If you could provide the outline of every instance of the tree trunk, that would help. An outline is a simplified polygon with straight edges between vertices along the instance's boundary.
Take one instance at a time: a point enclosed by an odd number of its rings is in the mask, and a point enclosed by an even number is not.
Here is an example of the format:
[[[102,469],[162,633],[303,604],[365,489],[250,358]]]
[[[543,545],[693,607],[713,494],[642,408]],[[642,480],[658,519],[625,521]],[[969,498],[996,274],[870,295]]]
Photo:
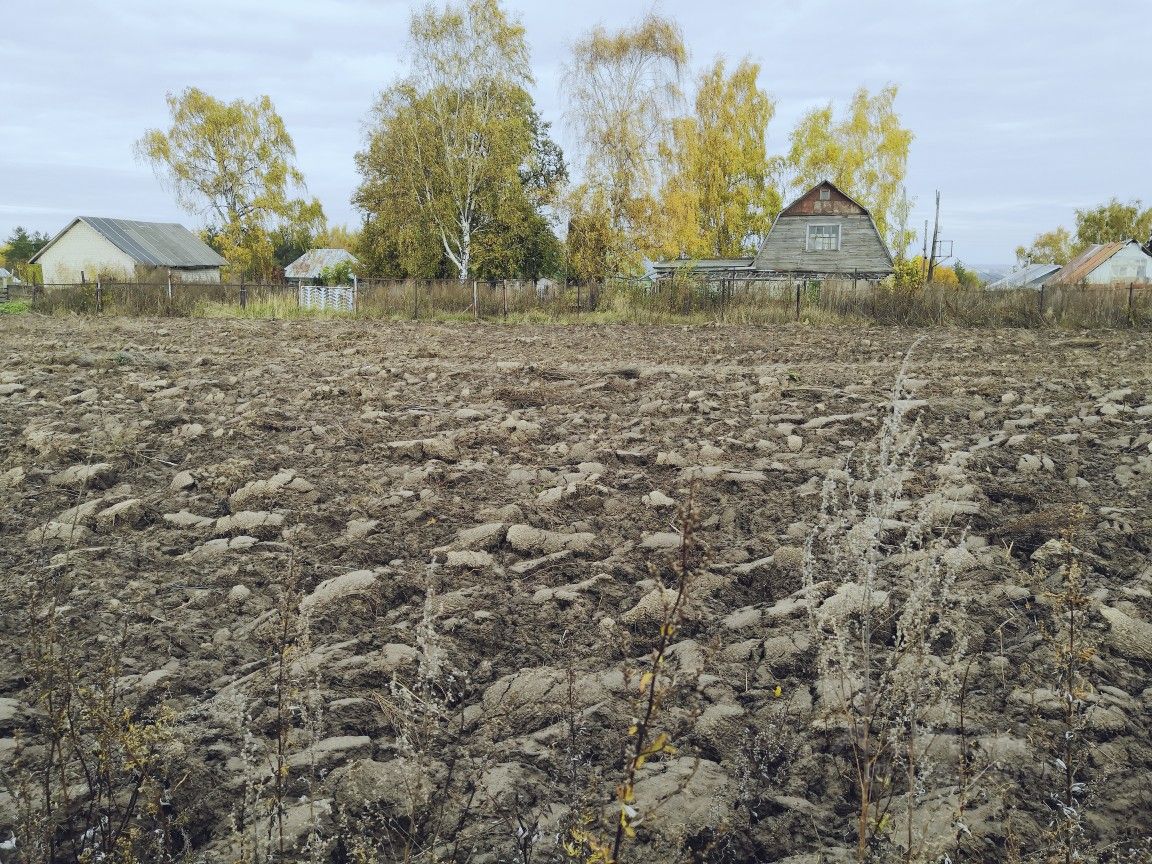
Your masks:
[[[462,221],[461,228],[461,246],[460,277],[461,281],[466,281],[470,276],[471,227],[466,221]]]

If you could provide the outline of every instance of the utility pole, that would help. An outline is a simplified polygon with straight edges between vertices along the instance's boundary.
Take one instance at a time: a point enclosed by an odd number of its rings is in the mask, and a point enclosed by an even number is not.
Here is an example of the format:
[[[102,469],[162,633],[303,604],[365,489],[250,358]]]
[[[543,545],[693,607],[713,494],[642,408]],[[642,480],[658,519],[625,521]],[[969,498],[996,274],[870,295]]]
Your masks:
[[[927,283],[927,277],[926,272],[928,256],[928,220],[926,219],[924,223],[923,242],[923,247],[921,261],[921,270],[922,286]]]
[[[928,259],[927,282],[931,283],[933,276],[935,267],[937,243],[939,228],[940,196],[939,190],[937,189],[935,199],[935,216],[931,246]]]

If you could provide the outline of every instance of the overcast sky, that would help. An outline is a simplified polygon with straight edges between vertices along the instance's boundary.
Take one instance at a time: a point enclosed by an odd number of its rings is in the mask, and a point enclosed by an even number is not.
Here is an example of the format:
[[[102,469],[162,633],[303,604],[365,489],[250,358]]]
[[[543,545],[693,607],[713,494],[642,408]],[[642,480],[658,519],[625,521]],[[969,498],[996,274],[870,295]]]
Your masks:
[[[1059,224],[1073,225],[1073,211],[1116,197],[1152,202],[1152,4],[1147,0],[1110,0],[1102,5],[1076,0],[857,0],[663,0],[656,9],[679,20],[688,42],[694,74],[721,54],[735,62],[746,55],[762,65],[761,83],[778,100],[768,146],[779,152],[801,113],[831,100],[842,106],[860,84],[875,90],[891,81],[901,86],[896,109],[914,134],[906,185],[916,204],[913,225],[921,227],[937,187],[943,194],[942,236],[954,241],[956,257],[972,265],[1009,264],[1016,246]],[[224,100],[268,94],[288,125],[310,192],[320,198],[331,222],[356,226],[360,218],[348,201],[357,181],[352,157],[363,141],[363,123],[375,95],[403,72],[406,26],[413,3],[376,0],[166,0],[9,0],[0,37],[0,241],[17,225],[54,234],[76,214],[203,224],[202,217],[182,212],[148,167],[135,161],[132,144],[149,127],[167,127],[166,94],[194,85]],[[597,22],[613,28],[636,21],[651,5],[629,0],[591,0],[579,4],[508,0],[505,7],[522,18],[532,48],[538,108],[566,145],[559,69],[572,40]]]

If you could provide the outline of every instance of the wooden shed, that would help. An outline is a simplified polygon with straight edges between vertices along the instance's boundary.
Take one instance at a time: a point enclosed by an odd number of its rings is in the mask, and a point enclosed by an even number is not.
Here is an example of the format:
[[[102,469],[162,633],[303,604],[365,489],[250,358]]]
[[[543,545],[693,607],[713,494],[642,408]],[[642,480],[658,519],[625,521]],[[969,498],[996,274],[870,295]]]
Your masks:
[[[753,259],[729,259],[722,261],[666,261],[655,264],[657,275],[664,276],[687,269],[708,273],[723,271],[735,277],[753,279],[792,278],[816,279],[837,278],[882,279],[894,273],[891,255],[868,210],[828,181],[823,181],[786,206],[778,216]]]
[[[863,279],[881,279],[894,272],[891,256],[868,210],[828,181],[822,181],[782,210],[760,248],[751,266],[755,271],[800,276],[856,276]]]

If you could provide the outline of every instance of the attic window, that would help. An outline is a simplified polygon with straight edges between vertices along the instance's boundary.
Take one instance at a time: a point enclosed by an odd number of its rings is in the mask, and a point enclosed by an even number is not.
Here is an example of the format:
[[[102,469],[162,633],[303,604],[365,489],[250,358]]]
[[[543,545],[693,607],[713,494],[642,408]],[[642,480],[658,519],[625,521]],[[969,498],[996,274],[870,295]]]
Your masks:
[[[824,201],[830,200],[830,190],[827,188],[821,188],[819,192],[819,200]]]
[[[807,230],[807,236],[806,251],[838,251],[840,247],[840,225],[810,224]]]

